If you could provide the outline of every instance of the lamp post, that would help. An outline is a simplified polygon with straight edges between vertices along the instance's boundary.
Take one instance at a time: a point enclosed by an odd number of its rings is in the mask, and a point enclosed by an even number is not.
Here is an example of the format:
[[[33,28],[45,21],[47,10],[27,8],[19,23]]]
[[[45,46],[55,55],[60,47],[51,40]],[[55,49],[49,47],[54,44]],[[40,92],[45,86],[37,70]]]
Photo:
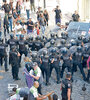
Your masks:
[[[46,8],[46,0],[42,1],[44,2],[44,8]]]

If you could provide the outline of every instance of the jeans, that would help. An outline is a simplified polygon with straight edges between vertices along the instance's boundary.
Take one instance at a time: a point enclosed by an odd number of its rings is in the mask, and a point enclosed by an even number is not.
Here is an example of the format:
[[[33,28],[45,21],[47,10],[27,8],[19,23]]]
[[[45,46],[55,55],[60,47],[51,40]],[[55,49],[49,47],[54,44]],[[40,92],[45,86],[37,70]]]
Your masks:
[[[26,10],[27,15],[27,19],[29,19],[29,10]]]
[[[45,32],[45,26],[41,26],[41,30],[44,35]]]
[[[10,18],[9,21],[9,26],[12,32],[12,18]]]
[[[27,29],[27,34],[33,33],[33,30],[31,30]]]

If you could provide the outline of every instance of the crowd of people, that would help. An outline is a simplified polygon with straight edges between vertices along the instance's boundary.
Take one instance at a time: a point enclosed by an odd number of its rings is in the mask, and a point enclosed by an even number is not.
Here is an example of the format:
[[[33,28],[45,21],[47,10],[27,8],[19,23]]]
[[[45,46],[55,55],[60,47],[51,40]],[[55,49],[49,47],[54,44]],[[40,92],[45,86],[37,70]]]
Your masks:
[[[71,100],[71,93],[73,78],[73,74],[78,71],[77,66],[78,66],[83,77],[83,80],[89,82],[90,74],[90,38],[88,41],[86,38],[82,38],[82,36],[78,37],[78,41],[71,40],[69,44],[67,44],[68,38],[68,34],[64,32],[61,33],[61,37],[58,37],[58,35],[53,33],[51,33],[51,35],[49,39],[45,36],[45,27],[49,25],[48,21],[49,19],[49,14],[47,10],[45,8],[44,12],[39,6],[37,13],[34,4],[34,0],[30,0],[30,2],[27,0],[26,1],[24,5],[24,9],[26,10],[27,19],[25,22],[25,19],[21,17],[21,12],[22,6],[20,1],[17,1],[16,6],[17,7],[13,8],[13,2],[10,0],[10,1],[9,5],[6,0],[5,0],[3,6],[2,4],[2,9],[4,9],[5,13],[3,25],[2,26],[1,16],[0,19],[0,61],[1,67],[3,64],[3,58],[5,62],[5,71],[9,70],[8,64],[9,65],[11,65],[12,69],[12,76],[14,80],[20,80],[19,75],[18,77],[19,70],[22,66],[21,65],[21,59],[23,54],[25,55],[24,62],[25,62],[25,66],[23,74],[25,74],[26,83],[30,91],[28,95],[25,100],[34,100],[35,98],[38,100],[45,99],[46,97],[47,96],[42,96],[42,91],[43,78],[46,78],[46,86],[50,85],[50,81],[49,80],[51,76],[53,68],[54,69],[55,69],[57,78],[56,83],[59,84],[61,83],[62,96],[62,100]],[[61,21],[62,15],[61,11],[58,6],[53,10],[55,13],[55,21],[57,25],[61,28]],[[30,16],[30,3],[31,5],[31,11],[35,11],[37,15],[37,19],[36,23],[33,22],[31,17]],[[75,10],[75,14],[72,15],[73,21],[79,21],[80,16],[79,16],[77,12]],[[69,53],[71,46],[75,46],[76,51],[73,53]],[[66,79],[61,82],[61,79],[63,79],[63,75],[66,68],[67,70]],[[53,96],[53,100],[58,100],[58,97],[55,93]],[[12,90],[14,91],[18,94],[20,92],[20,88],[19,90],[15,88]],[[56,41],[60,39],[60,45],[56,47]],[[87,78],[84,69],[84,68],[88,69],[88,73]],[[3,28],[4,26],[4,30],[5,42],[2,36],[3,32]],[[10,39],[7,38],[7,33],[10,34]],[[8,55],[7,48],[10,48],[9,54],[9,58]],[[30,35],[35,33],[37,37],[32,37],[34,36]],[[63,28],[67,28],[68,25],[64,26],[63,27]],[[40,29],[41,31],[43,35],[40,34]],[[48,47],[47,44],[50,43]],[[9,60],[9,64],[8,63],[8,58]],[[13,32],[12,33],[12,34],[9,33]]]

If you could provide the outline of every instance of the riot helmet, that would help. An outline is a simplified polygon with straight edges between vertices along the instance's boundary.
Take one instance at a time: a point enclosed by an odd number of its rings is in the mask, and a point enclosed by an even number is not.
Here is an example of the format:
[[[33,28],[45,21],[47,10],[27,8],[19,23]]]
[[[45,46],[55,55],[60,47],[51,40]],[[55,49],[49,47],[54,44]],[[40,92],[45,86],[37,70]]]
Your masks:
[[[81,52],[82,51],[82,47],[80,46],[77,47],[77,52]]]
[[[76,45],[76,41],[73,39],[70,41],[72,46]]]
[[[52,33],[50,34],[51,38],[55,38],[55,33]]]
[[[89,48],[88,45],[85,45],[84,48],[86,52],[87,52]]]
[[[44,50],[43,53],[44,56],[48,54],[48,51],[46,50]]]
[[[53,39],[51,39],[50,44],[53,45],[55,44],[55,40]]]
[[[65,44],[66,42],[66,40],[65,39],[61,39],[60,43],[61,41],[61,44]]]
[[[14,39],[14,34],[11,34],[10,37],[10,39]]]
[[[82,40],[82,36],[80,36],[82,35],[78,36],[78,40]]]
[[[62,48],[61,47],[61,52],[63,55],[67,54],[68,51],[66,47]]]

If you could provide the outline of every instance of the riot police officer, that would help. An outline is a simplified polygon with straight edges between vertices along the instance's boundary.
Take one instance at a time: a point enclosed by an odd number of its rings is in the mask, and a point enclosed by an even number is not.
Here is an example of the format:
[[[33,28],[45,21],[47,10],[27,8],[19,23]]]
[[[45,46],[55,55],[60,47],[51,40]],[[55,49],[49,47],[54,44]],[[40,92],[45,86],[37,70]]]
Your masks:
[[[28,44],[28,42],[24,40],[24,35],[20,35],[20,40],[18,41],[19,49],[20,56],[19,65],[21,61],[22,54],[25,54],[26,57],[28,53],[26,45]],[[20,65],[20,67],[21,67],[21,66]]]
[[[34,43],[36,52],[37,51],[44,47],[44,45],[41,41],[41,40],[40,36],[37,36],[35,42]]]
[[[16,46],[17,45],[17,41],[18,40],[14,39],[14,34],[12,34],[11,33],[10,38],[7,42],[10,46],[10,51],[12,47],[12,46]]]
[[[19,80],[18,74],[19,70],[19,61],[20,53],[17,51],[15,46],[12,46],[11,50],[9,54],[9,60],[12,67],[12,73],[13,79],[18,80]]]
[[[34,44],[33,37],[28,37],[30,38],[26,41],[28,41],[28,45],[31,50],[33,51],[35,48]]]
[[[82,50],[81,46],[78,46],[77,49],[77,53],[76,51],[73,55],[74,62],[73,65],[73,69],[74,71],[77,66],[78,66],[82,75],[84,80],[86,80],[85,74],[82,66],[82,59],[83,55],[82,54]]]
[[[56,50],[56,48],[52,48],[51,53],[52,51],[52,53],[49,58],[50,68],[50,77],[51,75],[52,70],[54,67],[57,74],[57,84],[61,83],[60,82],[60,65],[59,67],[60,58]]]
[[[41,67],[42,73],[44,78],[44,71],[46,75],[46,85],[47,85],[51,84],[49,82],[49,77],[50,69],[49,62],[49,58],[47,50],[44,50],[43,55],[40,59]]]
[[[85,47],[84,45],[83,52],[83,60],[82,64],[83,68],[86,68],[87,65],[86,65],[88,57],[89,57],[89,53],[88,52],[89,48],[87,44]]]
[[[2,42],[4,41],[0,38],[0,63],[2,67],[3,62],[3,58],[5,62],[5,71],[8,71],[7,62],[7,56],[8,58],[7,54],[6,47],[8,47],[8,45]]]
[[[68,69],[68,73],[69,72],[73,73],[73,68],[72,70],[73,66],[73,61],[71,53],[70,55],[68,55],[68,51],[67,48],[64,48],[62,57],[60,58],[64,61],[63,62],[61,74],[61,78],[63,78],[63,73],[66,67]]]
[[[64,80],[62,80],[61,86],[62,94],[61,92],[62,100],[71,100],[71,96],[72,88],[71,75],[71,73],[69,71],[66,75],[66,79]]]

